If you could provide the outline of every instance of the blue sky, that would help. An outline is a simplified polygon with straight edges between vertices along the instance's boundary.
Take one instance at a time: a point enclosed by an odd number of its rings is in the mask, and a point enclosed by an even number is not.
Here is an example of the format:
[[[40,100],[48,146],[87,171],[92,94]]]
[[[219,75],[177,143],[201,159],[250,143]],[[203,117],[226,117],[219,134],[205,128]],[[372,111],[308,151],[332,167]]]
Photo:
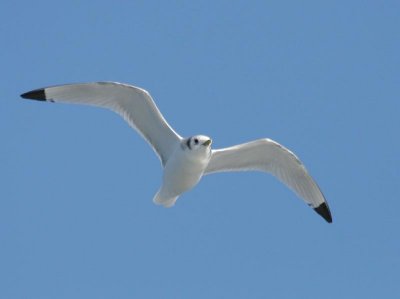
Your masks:
[[[0,299],[47,298],[400,298],[399,180],[400,42],[399,1],[163,1],[86,1],[6,1],[1,4],[1,36],[2,86],[0,90],[0,168]],[[212,136],[216,149],[267,136],[287,146],[301,158],[322,189],[330,205],[334,220],[330,226],[273,177],[259,173],[239,173],[219,174],[205,177],[196,188],[182,196],[172,210],[154,206],[151,200],[162,181],[160,163],[147,144],[116,115],[109,111],[88,107],[20,100],[19,94],[32,89],[55,84],[104,80],[125,82],[148,89],[170,124],[182,135],[204,134]]]

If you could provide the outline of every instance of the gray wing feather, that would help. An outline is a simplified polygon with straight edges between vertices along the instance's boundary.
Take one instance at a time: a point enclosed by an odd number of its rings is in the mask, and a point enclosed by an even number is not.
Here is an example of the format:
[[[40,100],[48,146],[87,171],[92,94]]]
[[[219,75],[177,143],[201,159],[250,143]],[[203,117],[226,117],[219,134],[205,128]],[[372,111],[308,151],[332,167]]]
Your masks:
[[[135,129],[142,135],[153,148],[160,158],[163,165],[164,165],[175,148],[181,137],[171,128],[162,115],[148,92],[140,88],[125,84],[113,82],[96,82],[94,83],[73,84],[48,87],[32,91],[21,95],[24,98],[49,101],[92,105],[109,109],[117,113],[121,116]]]
[[[222,149],[213,150],[211,159],[205,171],[205,174],[228,171],[241,171],[252,170],[268,172],[276,177],[291,189],[308,204],[312,207],[323,217],[330,223],[332,220],[327,203],[317,184],[309,174],[304,166],[297,156],[289,150],[278,143],[268,139],[261,139],[254,141]]]

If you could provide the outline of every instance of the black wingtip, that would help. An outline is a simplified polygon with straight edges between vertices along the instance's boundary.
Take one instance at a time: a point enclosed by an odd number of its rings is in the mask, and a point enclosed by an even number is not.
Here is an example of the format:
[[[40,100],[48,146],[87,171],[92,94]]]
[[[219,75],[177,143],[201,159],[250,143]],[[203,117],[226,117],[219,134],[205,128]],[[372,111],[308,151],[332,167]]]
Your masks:
[[[313,209],[317,212],[317,213],[325,219],[328,223],[332,223],[332,217],[328,206],[325,202]]]
[[[21,96],[22,98],[35,100],[42,101],[46,101],[45,89],[38,89],[36,90],[31,91],[21,94]]]

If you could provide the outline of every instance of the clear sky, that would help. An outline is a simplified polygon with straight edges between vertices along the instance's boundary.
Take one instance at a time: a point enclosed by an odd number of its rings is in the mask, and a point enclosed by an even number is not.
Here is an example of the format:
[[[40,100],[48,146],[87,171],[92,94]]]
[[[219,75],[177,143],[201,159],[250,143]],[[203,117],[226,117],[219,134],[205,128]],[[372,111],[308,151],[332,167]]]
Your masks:
[[[400,298],[400,190],[399,186],[400,70],[400,1],[33,1],[5,1],[0,4],[1,27],[0,156],[0,299],[50,298]],[[232,173],[207,176],[191,191],[183,195],[172,210],[156,206],[151,201],[161,183],[162,168],[150,147],[117,114],[97,108],[22,100],[18,95],[32,89],[57,84],[105,80],[129,83],[147,89],[170,124],[183,136],[205,134],[212,137],[215,149],[267,136],[288,147],[300,157],[323,191],[330,205],[334,220],[333,224],[328,224],[275,178],[263,173]]]

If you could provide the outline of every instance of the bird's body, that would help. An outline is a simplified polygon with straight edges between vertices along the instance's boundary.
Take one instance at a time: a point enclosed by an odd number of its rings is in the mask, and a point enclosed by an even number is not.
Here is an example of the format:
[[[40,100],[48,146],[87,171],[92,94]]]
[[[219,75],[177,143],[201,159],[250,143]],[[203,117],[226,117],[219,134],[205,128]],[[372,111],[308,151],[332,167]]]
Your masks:
[[[159,157],[164,168],[163,181],[161,187],[154,197],[153,201],[166,207],[172,207],[180,195],[194,187],[204,175],[217,172],[255,170],[271,173],[290,188],[328,222],[333,222],[326,200],[319,188],[296,155],[278,143],[269,139],[261,139],[223,149],[211,150],[211,138],[201,135],[184,138],[179,135],[168,125],[148,92],[135,86],[113,82],[97,82],[90,83],[64,85],[42,88],[25,93],[20,96],[24,98],[42,101],[84,104],[107,108],[117,113],[125,119],[134,129],[138,131],[151,146]]]
[[[153,200],[157,204],[161,204],[167,207],[173,206],[178,196],[194,187],[201,179],[211,157],[211,151],[210,144],[204,146],[203,143],[210,139],[208,137],[199,135],[191,138],[199,140],[197,148],[189,148],[187,144],[190,139],[184,140],[178,145],[164,167],[163,180],[162,185]]]

